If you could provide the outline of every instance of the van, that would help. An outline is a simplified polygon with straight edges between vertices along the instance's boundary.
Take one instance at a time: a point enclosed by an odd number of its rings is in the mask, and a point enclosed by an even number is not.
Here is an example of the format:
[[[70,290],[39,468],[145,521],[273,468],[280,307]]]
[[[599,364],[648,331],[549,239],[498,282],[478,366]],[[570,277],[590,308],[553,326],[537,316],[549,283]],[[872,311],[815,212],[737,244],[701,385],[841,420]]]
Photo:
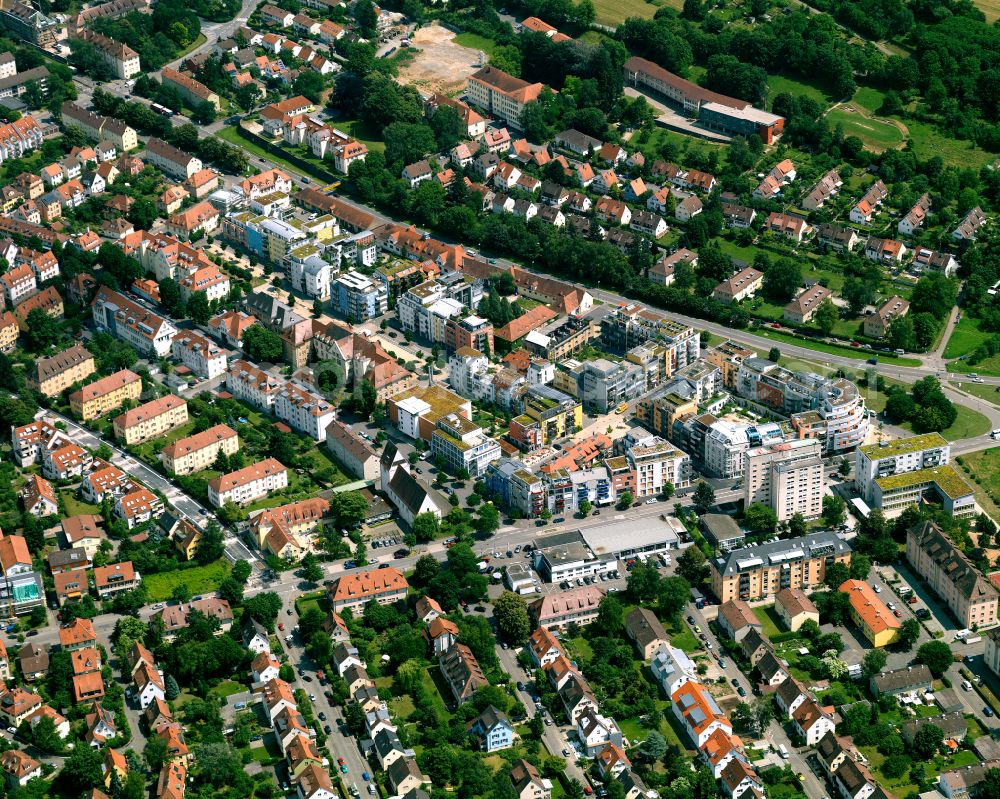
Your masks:
[[[963,629],[956,632],[954,636],[954,640],[959,641],[963,640],[968,637],[972,632],[968,629]]]
[[[966,691],[972,691],[972,685],[969,680],[962,680],[961,687]]]
[[[978,374],[975,372],[969,372],[968,377],[974,380],[978,378]]]
[[[789,752],[784,744],[780,744],[778,748],[779,753],[782,759],[789,760]]]
[[[993,440],[1000,438],[1000,428],[991,431],[990,436]]]

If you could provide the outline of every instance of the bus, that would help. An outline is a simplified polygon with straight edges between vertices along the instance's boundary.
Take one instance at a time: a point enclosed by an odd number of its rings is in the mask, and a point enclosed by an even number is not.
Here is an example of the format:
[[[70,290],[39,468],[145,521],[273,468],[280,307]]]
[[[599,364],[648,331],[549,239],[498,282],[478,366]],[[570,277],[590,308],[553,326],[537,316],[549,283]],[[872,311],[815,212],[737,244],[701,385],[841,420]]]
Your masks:
[[[175,112],[168,108],[156,102],[150,104],[151,109],[155,112],[165,116],[173,116]]]

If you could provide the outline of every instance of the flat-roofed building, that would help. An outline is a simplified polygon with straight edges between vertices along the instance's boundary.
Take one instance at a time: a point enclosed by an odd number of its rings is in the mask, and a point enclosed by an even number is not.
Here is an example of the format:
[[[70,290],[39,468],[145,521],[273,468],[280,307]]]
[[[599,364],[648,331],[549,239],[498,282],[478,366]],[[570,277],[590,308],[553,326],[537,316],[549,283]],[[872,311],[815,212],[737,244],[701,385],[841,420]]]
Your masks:
[[[87,420],[95,418],[117,409],[125,402],[138,400],[142,390],[142,382],[140,377],[132,371],[125,369],[89,384],[69,396],[71,411],[80,419]]]
[[[710,561],[712,590],[721,602],[736,598],[751,601],[776,595],[782,588],[812,589],[822,584],[828,567],[835,563],[849,565],[852,551],[850,545],[831,532],[823,531],[798,538],[779,540],[738,549]]]
[[[171,474],[184,475],[210,468],[220,452],[228,456],[237,452],[239,448],[238,434],[225,424],[219,424],[199,433],[178,440],[165,447],[161,454],[164,466]]]
[[[879,478],[937,467],[950,462],[950,444],[939,434],[935,432],[858,447],[855,459],[855,484],[862,499],[870,505],[875,502],[875,483]]]
[[[974,490],[951,464],[944,465],[876,478],[873,482],[871,505],[886,512],[896,512],[923,502],[935,501],[940,503],[944,511],[955,517],[961,518],[975,516],[976,510]]]
[[[116,438],[129,446],[160,437],[188,423],[187,402],[176,395],[169,394],[127,411],[116,418],[113,423]]]

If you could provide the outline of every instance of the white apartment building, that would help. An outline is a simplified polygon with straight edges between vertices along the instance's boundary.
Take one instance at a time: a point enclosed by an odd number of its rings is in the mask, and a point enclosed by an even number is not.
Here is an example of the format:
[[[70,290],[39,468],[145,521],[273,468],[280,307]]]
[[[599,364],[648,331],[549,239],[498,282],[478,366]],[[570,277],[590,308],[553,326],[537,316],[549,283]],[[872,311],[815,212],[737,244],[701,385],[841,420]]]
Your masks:
[[[208,266],[197,269],[179,281],[179,286],[182,299],[187,302],[194,293],[204,292],[209,302],[225,299],[229,295],[231,286],[229,277],[214,266]]]
[[[929,433],[902,439],[859,447],[855,455],[855,483],[859,494],[866,503],[871,504],[875,501],[875,481],[880,478],[931,468],[950,463],[950,444],[938,433]]]
[[[320,248],[313,244],[305,244],[291,251],[289,255],[290,277],[294,289],[324,302],[331,299],[331,287],[336,267],[322,257]]]
[[[200,377],[207,379],[213,379],[226,373],[228,360],[226,352],[216,343],[196,332],[185,330],[174,337],[172,344],[172,353],[174,358],[182,363]]]
[[[16,306],[25,299],[37,292],[37,282],[35,274],[29,265],[23,264],[12,269],[0,277],[4,294],[10,307]]]
[[[499,444],[493,439],[487,436],[478,425],[455,414],[449,414],[438,421],[438,429],[433,432],[431,439],[431,450],[434,455],[440,455],[454,471],[466,470],[473,479],[477,479],[484,474],[488,465],[502,456]]]
[[[130,345],[143,356],[154,352],[157,357],[165,357],[170,353],[172,340],[178,331],[169,321],[159,316],[141,305],[106,287],[101,287],[92,303],[93,318],[98,329],[109,333],[120,340]]]
[[[739,477],[744,471],[746,454],[750,447],[747,432],[747,426],[720,420],[712,424],[705,437],[704,444],[704,461],[705,471],[715,476],[726,478]]]
[[[785,521],[800,512],[807,519],[818,518],[822,511],[822,499],[825,482],[820,443],[817,439],[801,439],[750,449],[746,456],[745,479],[745,507],[757,503],[770,507],[776,514],[779,521]]]
[[[483,354],[477,351],[463,348],[455,352],[449,360],[449,384],[458,394],[469,399],[494,403],[494,382],[490,367],[489,359]]]
[[[262,410],[269,410],[274,407],[278,392],[281,386],[281,381],[275,376],[244,360],[236,360],[230,364],[226,380],[226,389],[238,399],[245,401]]]
[[[292,428],[311,437],[317,442],[325,439],[326,429],[336,417],[336,408],[320,395],[294,382],[287,382],[277,391],[273,409],[276,416],[286,422]]]
[[[286,467],[274,458],[269,458],[239,470],[220,476],[209,481],[208,488],[209,500],[214,507],[223,507],[228,501],[239,505],[245,505],[265,496],[274,491],[280,490],[288,486],[288,475]]]
[[[657,436],[649,436],[639,440],[628,448],[626,453],[629,463],[636,471],[636,498],[655,497],[662,493],[665,485],[669,483],[676,489],[687,487],[690,482],[691,466],[689,456],[667,441]]]

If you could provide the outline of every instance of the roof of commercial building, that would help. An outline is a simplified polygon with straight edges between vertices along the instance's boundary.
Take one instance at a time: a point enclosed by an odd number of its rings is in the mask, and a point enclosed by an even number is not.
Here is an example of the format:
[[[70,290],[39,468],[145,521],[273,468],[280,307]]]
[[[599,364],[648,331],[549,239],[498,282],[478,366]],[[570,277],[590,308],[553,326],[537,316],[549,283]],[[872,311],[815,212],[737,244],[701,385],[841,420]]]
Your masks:
[[[973,494],[973,489],[949,463],[940,466],[876,478],[875,482],[883,492],[896,491],[917,485],[933,482],[938,489],[953,500]]]
[[[671,547],[679,541],[682,528],[674,517],[662,515],[655,517],[646,517],[639,519],[627,519],[609,524],[585,528],[580,533],[584,541],[597,557],[601,557],[631,550],[643,550],[655,545],[663,545]]]

